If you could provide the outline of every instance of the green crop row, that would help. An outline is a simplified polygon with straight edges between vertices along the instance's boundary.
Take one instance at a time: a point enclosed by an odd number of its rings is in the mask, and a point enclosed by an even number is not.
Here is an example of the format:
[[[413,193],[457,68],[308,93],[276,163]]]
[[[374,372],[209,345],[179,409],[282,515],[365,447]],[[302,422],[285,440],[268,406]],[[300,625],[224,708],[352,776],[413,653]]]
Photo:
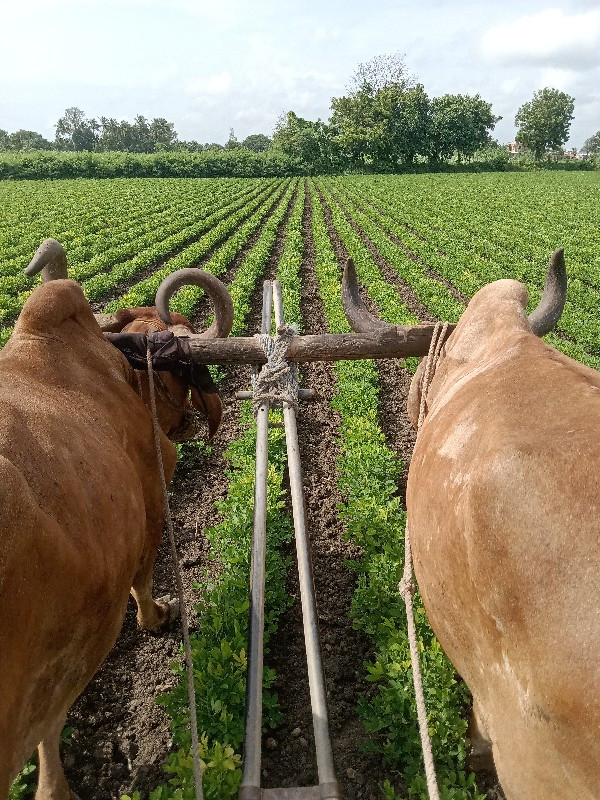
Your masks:
[[[428,798],[424,781],[403,602],[396,589],[402,573],[404,550],[404,516],[397,493],[398,476],[402,465],[387,446],[378,422],[378,372],[372,361],[336,363],[338,391],[333,404],[341,417],[340,435],[339,487],[345,499],[341,514],[350,538],[363,549],[363,556],[357,567],[358,583],[352,607],[353,624],[373,637],[375,657],[367,666],[366,680],[374,684],[376,692],[360,702],[359,710],[371,738],[371,747],[381,753],[386,761],[403,775],[403,786],[394,787],[388,780],[381,785],[387,797]],[[469,699],[464,685],[457,683],[453,668],[444,655],[427,622],[419,596],[415,597],[417,626],[421,647],[429,726],[435,755],[441,794],[443,800],[483,800],[476,790],[474,776],[465,769],[467,727],[462,712]],[[316,273],[330,332],[341,333],[349,330],[341,305],[340,270],[332,247],[320,202],[316,199],[313,203],[312,229],[316,251]],[[337,212],[332,215],[338,234],[353,257],[368,262],[363,245],[352,236],[344,217]],[[380,303],[383,316],[398,319],[397,307],[385,308],[384,297]]]
[[[408,256],[406,252],[391,240],[372,219],[369,215],[365,214],[351,197],[345,196],[342,203],[350,217],[354,220],[362,231],[375,246],[377,251],[397,273],[405,283],[409,284],[417,297],[437,319],[442,319],[450,321],[457,321],[464,309],[463,305],[456,300],[445,285],[427,275],[423,263],[415,261]]]
[[[253,206],[256,210],[248,217],[248,208],[243,208],[235,214],[225,219],[196,242],[170,260],[160,269],[155,271],[147,278],[132,287],[118,299],[108,304],[105,311],[111,312],[123,307],[145,305],[152,303],[158,287],[166,276],[179,269],[196,266],[201,263],[203,269],[218,276],[225,270],[232,260],[243,248],[251,236],[269,214],[269,223],[277,212],[271,212],[272,207],[280,208],[282,195],[288,196],[290,189],[289,182],[280,183],[272,195],[255,200]],[[174,310],[185,314],[189,314],[202,293],[196,287],[185,287],[179,293],[172,306]],[[207,261],[202,260],[222,239],[226,240],[215,251]],[[233,234],[225,238],[232,230]]]
[[[225,476],[228,483],[227,497],[216,505],[223,520],[203,532],[210,544],[210,559],[217,564],[217,578],[198,586],[202,599],[197,608],[199,632],[191,636],[198,723],[202,738],[201,757],[204,763],[203,784],[205,800],[223,800],[236,796],[241,777],[241,751],[244,735],[249,576],[253,515],[256,430],[249,403],[245,403],[240,422],[243,433],[226,451],[231,466]],[[270,429],[267,501],[267,528],[265,645],[276,630],[279,618],[290,602],[285,591],[286,558],[282,555],[282,544],[291,537],[291,523],[286,513],[282,485],[285,466],[285,441],[282,429]],[[181,678],[176,687],[158,700],[171,718],[174,750],[164,767],[170,781],[150,793],[150,800],[194,800],[193,769],[190,749],[189,716],[186,681],[182,667],[175,665],[174,670]],[[273,726],[278,720],[277,699],[269,690],[275,678],[273,670],[265,668],[264,724]]]
[[[244,205],[236,212],[226,217],[177,256],[168,261],[164,267],[156,270],[147,278],[137,283],[119,298],[106,306],[106,311],[113,311],[120,308],[153,304],[156,291],[161,281],[170,273],[185,266],[196,266],[199,261],[222,240],[226,240],[214,255],[227,256],[226,264],[242,246],[242,237],[249,237],[251,233],[267,214],[272,204],[272,198],[261,196],[248,205]],[[108,272],[96,275],[84,282],[82,287],[89,301],[105,294],[118,284],[123,283],[152,263],[161,259],[163,251],[164,243],[159,243],[131,260],[118,264]],[[18,313],[30,292],[18,294],[12,301],[14,314]],[[258,210],[237,230],[233,237],[226,238],[229,233],[236,228],[252,208],[258,206]],[[0,332],[0,344],[4,345],[13,330],[11,325],[2,328]],[[280,186],[276,191],[276,198],[284,189]],[[218,212],[214,216],[215,220],[222,215]],[[3,311],[8,315],[8,308]]]
[[[127,229],[110,242],[96,236],[94,247],[82,246],[76,238],[68,252],[69,275],[84,285],[91,300],[94,292],[93,283],[86,283],[103,272],[102,278],[109,278],[119,274],[115,269],[128,270],[124,265],[135,264],[138,270],[152,264],[152,260],[163,258],[179,248],[187,245],[220,220],[225,219],[238,209],[250,208],[254,197],[263,197],[270,189],[254,187],[248,192],[239,193],[233,199],[217,198],[196,210],[191,220],[179,212],[171,213],[163,220],[161,215],[148,214],[146,220]],[[32,280],[24,275],[23,269],[33,254],[29,253],[25,259],[19,258],[1,265],[0,292],[18,292],[31,287]],[[0,293],[0,307],[6,307],[6,300]]]
[[[171,260],[161,269],[156,271],[147,279],[137,284],[117,301],[109,305],[109,311],[128,306],[152,304],[155,292],[161,280],[172,271],[187,266],[194,266],[213,248],[221,241],[227,239],[218,253],[227,253],[227,264],[232,257],[231,250],[238,252],[250,234],[267,214],[275,198],[279,196],[285,187],[285,183],[279,183],[274,187],[270,184],[248,202],[234,203],[215,212],[196,226],[196,234],[208,229],[206,233]],[[106,272],[95,275],[82,283],[83,290],[90,301],[102,296],[121,283],[128,281],[137,273],[164,259],[165,255],[181,246],[181,239],[175,236],[164,241],[160,241],[128,260],[118,263]],[[32,290],[5,297],[5,307],[0,309],[0,319],[6,320],[16,316]],[[7,325],[0,330],[0,346],[6,342],[12,331],[12,325]],[[249,219],[227,240],[230,233],[250,215]],[[258,206],[258,211],[251,213]],[[184,242],[190,237],[186,235]]]
[[[232,468],[227,475],[229,485],[227,498],[216,506],[224,520],[205,532],[211,544],[211,557],[220,564],[214,585],[202,588],[202,601],[198,608],[200,634],[192,635],[192,644],[199,728],[202,732],[201,757],[204,764],[203,785],[205,800],[223,800],[236,796],[241,777],[241,750],[244,734],[248,594],[253,511],[256,430],[249,403],[244,403],[241,421],[242,435],[227,449]],[[267,505],[266,623],[265,645],[276,630],[278,619],[290,602],[284,590],[286,561],[280,546],[291,537],[291,521],[285,512],[282,483],[285,464],[285,434],[279,427],[270,430]],[[291,253],[301,248],[294,234],[298,215],[302,216],[304,191],[295,181],[290,183],[283,199],[239,268],[234,280],[235,336],[243,332],[250,298],[272,250],[281,224],[297,187],[296,201],[291,212],[282,261],[298,263]],[[176,688],[159,701],[171,716],[175,750],[164,768],[171,777],[168,783],[150,793],[150,800],[185,800],[194,798],[186,683],[181,667],[176,667],[181,679]],[[264,725],[274,725],[278,719],[277,700],[269,690],[274,680],[274,670],[265,668]],[[193,310],[193,297],[177,298],[180,309],[189,315]],[[292,304],[294,313],[299,314],[299,296]],[[282,414],[272,411],[273,419],[280,421]]]
[[[506,232],[506,223],[495,223],[494,205],[483,205],[481,197],[455,194],[453,204],[447,195],[433,197],[429,192],[413,193],[402,191],[397,183],[392,190],[386,179],[378,179],[368,186],[358,181],[336,183],[362,200],[363,210],[370,218],[400,239],[420,260],[423,265],[436,271],[469,298],[485,283],[508,277],[523,281],[528,287],[532,306],[539,301],[549,255],[557,245],[565,245],[569,279],[568,299],[558,327],[559,335],[552,335],[548,340],[568,355],[597,369],[600,364],[600,324],[596,310],[600,301],[600,243],[596,227],[592,226],[589,198],[582,195],[576,217],[581,229],[574,233],[574,220],[559,203],[549,203],[542,179],[537,187],[537,197],[530,191],[521,202],[516,178],[529,176],[510,176],[499,199],[488,195],[489,202],[509,210],[513,223],[511,239]],[[596,192],[591,195],[600,200],[600,189],[596,176],[586,183]],[[514,219],[528,220],[528,230],[520,233]]]
[[[218,180],[196,181],[167,180],[163,181],[68,181],[25,184],[18,183],[0,184],[0,199],[4,204],[0,218],[0,231],[1,263],[9,262],[14,258],[27,259],[45,237],[57,238],[73,256],[74,261],[86,260],[85,248],[92,255],[112,246],[129,230],[133,233],[155,218],[159,221],[167,216],[195,219],[205,214],[203,209],[220,200],[224,204],[251,188],[259,188],[273,182],[265,180],[247,181],[239,179],[228,181]]]

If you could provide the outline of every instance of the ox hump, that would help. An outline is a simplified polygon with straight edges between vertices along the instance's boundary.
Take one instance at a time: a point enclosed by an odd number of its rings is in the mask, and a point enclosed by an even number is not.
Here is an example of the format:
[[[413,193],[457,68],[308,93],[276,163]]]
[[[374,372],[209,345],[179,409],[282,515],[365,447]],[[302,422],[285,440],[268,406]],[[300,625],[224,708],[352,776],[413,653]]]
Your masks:
[[[83,293],[81,286],[75,280],[61,279],[47,282],[37,287],[26,301],[15,326],[14,333],[18,335],[25,333],[40,334],[49,333],[61,327],[68,319],[83,325],[91,330],[97,330],[99,337],[101,333],[89,304]]]

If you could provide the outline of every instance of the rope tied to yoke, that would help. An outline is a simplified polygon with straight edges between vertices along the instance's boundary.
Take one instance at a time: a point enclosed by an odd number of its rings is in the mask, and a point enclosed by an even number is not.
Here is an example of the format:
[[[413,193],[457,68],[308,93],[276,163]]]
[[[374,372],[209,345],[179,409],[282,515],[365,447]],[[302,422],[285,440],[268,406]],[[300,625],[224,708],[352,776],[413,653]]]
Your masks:
[[[256,334],[267,359],[260,371],[252,376],[253,396],[253,410],[255,418],[261,404],[267,402],[272,406],[286,403],[296,411],[298,410],[298,369],[297,364],[288,362],[285,357],[289,345],[292,339],[298,332],[294,326],[284,326],[277,329],[276,337],[266,334]]]
[[[408,635],[415,692],[418,722],[423,754],[428,793],[430,800],[439,800],[439,793],[427,720],[427,713],[425,703],[413,606],[413,596],[416,589],[413,577],[413,564],[408,520],[405,527],[405,560],[402,578],[398,585],[398,590],[405,603],[407,619]],[[417,430],[417,438],[425,416],[426,397],[447,333],[448,323],[437,322],[434,328],[426,362],[422,385]]]
[[[149,383],[149,395],[155,447],[164,500],[164,514],[175,575],[181,620],[187,676],[188,694],[190,710],[190,723],[194,778],[195,800],[203,800],[202,777],[202,771],[199,752],[199,742],[194,677],[188,617],[185,603],[183,587],[168,496],[168,491],[160,442],[160,429],[158,423],[154,383],[153,358],[151,343],[148,337],[146,357]],[[138,388],[141,395],[141,384],[140,377],[137,372]]]

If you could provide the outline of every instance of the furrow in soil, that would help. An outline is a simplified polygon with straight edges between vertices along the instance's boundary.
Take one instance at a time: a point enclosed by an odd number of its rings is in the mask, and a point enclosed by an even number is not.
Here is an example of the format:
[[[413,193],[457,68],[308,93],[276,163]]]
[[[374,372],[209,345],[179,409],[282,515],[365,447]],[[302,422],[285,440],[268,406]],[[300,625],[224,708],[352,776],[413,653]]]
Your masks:
[[[399,238],[384,225],[382,219],[374,219],[374,224],[395,244],[414,262],[420,264],[424,269],[424,273],[430,278],[440,283],[445,286],[457,301],[465,305],[469,302],[468,296],[463,293],[458,289],[449,281],[430,267]],[[365,201],[371,205],[381,218],[389,217],[390,215],[380,209],[373,202]],[[366,214],[365,206],[360,203],[355,201],[358,208]],[[417,237],[424,241],[423,237]]]
[[[128,281],[115,285],[109,292],[90,304],[94,312],[101,312],[106,304],[117,299],[130,290],[133,286],[149,277],[164,267],[167,262],[201,239],[209,231],[204,231],[203,233],[188,240],[182,245],[171,251],[155,262],[134,275]],[[247,220],[249,213],[230,231],[212,245],[208,251],[193,266],[200,267],[209,260],[216,250],[228,239],[232,237]],[[281,184],[277,184],[266,193],[263,202],[267,202],[276,192]],[[271,213],[276,201],[272,200],[267,216]]]
[[[399,479],[398,491],[404,505],[408,470],[416,435],[408,419],[406,409],[411,377],[410,373],[403,367],[403,361],[399,359],[381,359],[376,362],[380,379],[379,412],[380,423],[385,436],[388,447],[402,459],[402,468]],[[349,256],[335,229],[330,211],[323,196],[319,192],[319,197],[324,211],[326,224],[338,260],[342,265]],[[377,252],[376,262],[387,280],[387,273],[393,272],[397,280],[389,282],[398,287],[398,276]],[[378,316],[378,310],[365,291],[361,290],[362,297],[369,311]],[[417,301],[411,289],[409,297],[413,298],[416,307],[410,309],[416,314],[417,303],[423,310],[427,316],[422,319],[431,319],[430,312]],[[408,304],[406,296],[402,295],[402,299]]]
[[[363,663],[371,654],[369,639],[361,632],[353,630],[349,610],[355,587],[355,574],[344,562],[360,558],[360,550],[344,539],[344,532],[337,511],[342,499],[338,490],[335,465],[339,454],[337,444],[339,417],[329,404],[337,385],[333,364],[315,362],[303,366],[302,384],[315,390],[317,396],[299,409],[298,424],[307,524],[311,545],[321,642],[328,697],[330,724],[337,776],[345,798],[375,797],[379,794],[378,785],[385,777],[385,769],[377,756],[363,754],[362,745],[367,738],[356,712],[357,697],[364,691]],[[270,646],[268,663],[276,669],[278,676],[276,686],[284,716],[277,730],[268,733],[263,753],[263,786],[267,788],[314,785],[318,782],[297,569],[295,565],[289,572],[286,589],[294,601]],[[312,333],[327,331],[327,325],[314,272],[315,251],[311,228],[311,205],[308,195],[303,223],[305,247],[301,276],[302,291],[301,304],[304,331]]]

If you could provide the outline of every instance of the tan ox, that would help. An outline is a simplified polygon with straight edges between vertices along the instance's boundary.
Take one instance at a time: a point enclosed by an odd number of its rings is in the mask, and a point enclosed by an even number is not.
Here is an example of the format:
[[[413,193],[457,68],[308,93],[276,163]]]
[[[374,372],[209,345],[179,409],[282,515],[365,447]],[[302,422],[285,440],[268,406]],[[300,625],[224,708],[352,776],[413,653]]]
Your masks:
[[[68,800],[72,797],[59,758],[59,738],[67,711],[100,665],[119,634],[130,589],[138,605],[138,621],[144,629],[158,630],[169,619],[169,605],[152,599],[152,570],[163,524],[163,501],[149,410],[138,394],[134,372],[119,351],[106,341],[77,282],[60,279],[40,286],[25,303],[12,337],[0,354],[0,798],[6,798],[13,778],[39,744],[38,800]],[[175,448],[162,432],[160,446],[169,482],[176,464]],[[158,394],[159,417],[172,425],[174,408],[163,415],[165,401]],[[171,385],[171,393],[185,399],[188,389]],[[186,411],[182,400],[179,422]]]
[[[600,789],[600,374],[561,354],[534,335],[524,311],[528,298],[524,285],[504,279],[483,288],[475,295],[445,346],[427,395],[427,414],[416,444],[408,478],[407,507],[417,580],[432,627],[450,659],[471,690],[480,735],[490,742],[499,779],[508,800],[599,800]],[[423,369],[419,370],[410,389],[409,414],[416,425]]]

